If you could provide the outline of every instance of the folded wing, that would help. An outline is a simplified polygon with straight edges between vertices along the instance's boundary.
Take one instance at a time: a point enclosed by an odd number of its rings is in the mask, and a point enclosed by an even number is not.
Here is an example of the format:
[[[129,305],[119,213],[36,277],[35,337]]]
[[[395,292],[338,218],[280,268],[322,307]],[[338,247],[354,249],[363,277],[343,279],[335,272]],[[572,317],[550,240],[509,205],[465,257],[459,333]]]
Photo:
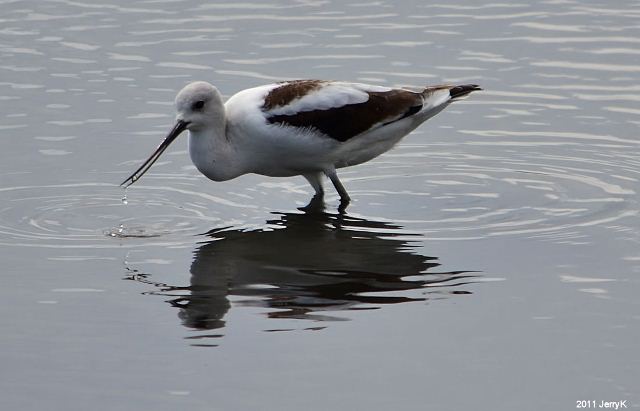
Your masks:
[[[293,127],[316,130],[333,139],[344,142],[367,131],[390,124],[418,113],[424,106],[424,94],[405,90],[351,83],[314,80],[299,80],[297,81],[285,82],[274,88],[266,95],[262,109],[267,122],[287,127]]]

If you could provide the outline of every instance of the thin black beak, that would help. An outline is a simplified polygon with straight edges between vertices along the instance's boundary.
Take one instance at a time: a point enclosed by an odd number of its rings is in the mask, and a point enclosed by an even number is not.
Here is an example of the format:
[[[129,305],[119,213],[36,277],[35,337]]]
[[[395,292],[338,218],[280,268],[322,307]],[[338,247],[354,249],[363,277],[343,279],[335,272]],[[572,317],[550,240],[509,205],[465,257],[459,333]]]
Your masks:
[[[189,123],[182,120],[178,120],[174,127],[154,152],[133,174],[121,183],[120,186],[127,187],[134,183],[144,175],[154,163],[169,146],[187,127]]]

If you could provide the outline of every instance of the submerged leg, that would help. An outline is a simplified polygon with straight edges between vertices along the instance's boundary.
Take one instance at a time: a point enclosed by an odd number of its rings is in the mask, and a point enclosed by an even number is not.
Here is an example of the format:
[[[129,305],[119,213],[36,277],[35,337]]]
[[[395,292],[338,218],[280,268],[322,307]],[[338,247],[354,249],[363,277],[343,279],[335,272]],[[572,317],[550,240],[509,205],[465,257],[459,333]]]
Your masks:
[[[351,200],[346,190],[340,181],[338,177],[335,169],[331,169],[329,170],[325,170],[325,173],[329,179],[330,179],[341,198],[341,206],[346,206]]]
[[[324,202],[323,198],[324,194],[324,191],[322,183],[322,177],[323,177],[321,173],[312,173],[308,174],[303,175],[313,188],[315,193],[309,203],[304,207],[298,208],[302,211],[309,213],[320,213],[324,211]]]
[[[307,174],[303,174],[303,176],[310,184],[313,188],[315,192],[315,196],[322,197],[324,193],[324,191],[322,183],[322,175],[319,173],[309,173]]]

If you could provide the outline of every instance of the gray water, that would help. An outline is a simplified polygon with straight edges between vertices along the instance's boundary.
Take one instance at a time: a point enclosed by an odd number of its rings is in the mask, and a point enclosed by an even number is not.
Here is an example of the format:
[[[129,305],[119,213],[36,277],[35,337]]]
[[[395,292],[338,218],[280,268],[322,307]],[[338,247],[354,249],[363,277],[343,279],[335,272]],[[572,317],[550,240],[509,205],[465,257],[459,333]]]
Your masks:
[[[640,2],[629,1],[451,2],[333,1],[231,2],[162,1],[0,1],[0,257],[4,267],[1,290],[0,408],[8,410],[251,410],[571,410],[581,401],[626,401],[629,408],[639,408],[640,274],[639,184],[640,174]],[[354,200],[344,216],[337,212],[338,196],[330,189],[323,214],[301,212],[313,191],[302,178],[275,179],[248,175],[226,183],[210,183],[190,164],[184,137],[125,195],[119,185],[153,150],[173,124],[173,95],[190,80],[208,80],[226,96],[252,86],[292,78],[337,79],[396,86],[475,82],[486,88],[427,122],[390,152],[369,163],[341,171],[342,179]]]

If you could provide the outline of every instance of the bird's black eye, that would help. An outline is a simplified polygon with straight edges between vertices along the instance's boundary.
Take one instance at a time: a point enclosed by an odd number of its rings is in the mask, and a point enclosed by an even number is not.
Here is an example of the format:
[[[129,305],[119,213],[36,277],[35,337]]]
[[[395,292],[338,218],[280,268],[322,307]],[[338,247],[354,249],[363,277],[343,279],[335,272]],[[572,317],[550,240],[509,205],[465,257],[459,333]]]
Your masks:
[[[202,110],[205,104],[205,101],[201,100],[199,100],[192,104],[192,110],[196,110],[197,111]]]

